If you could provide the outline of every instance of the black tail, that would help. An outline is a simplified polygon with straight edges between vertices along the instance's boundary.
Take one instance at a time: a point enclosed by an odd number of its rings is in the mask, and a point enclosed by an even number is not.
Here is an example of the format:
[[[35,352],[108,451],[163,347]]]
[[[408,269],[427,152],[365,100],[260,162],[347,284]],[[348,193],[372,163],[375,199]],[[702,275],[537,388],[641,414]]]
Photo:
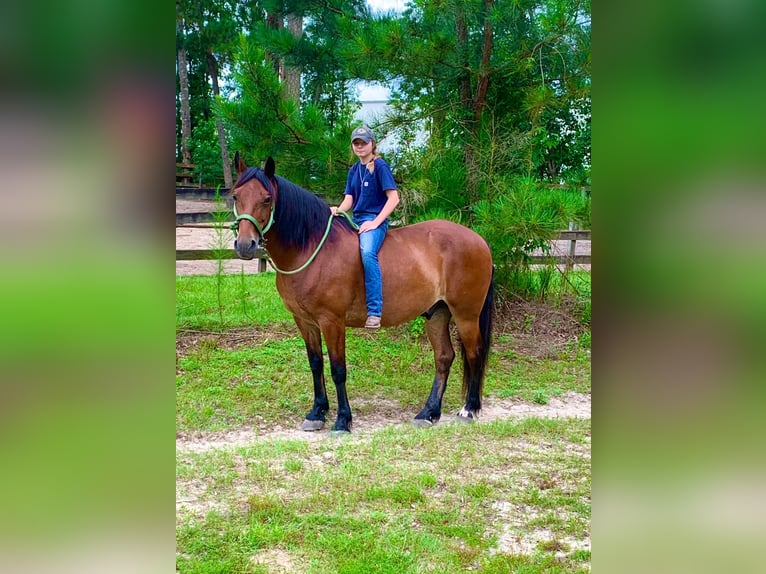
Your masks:
[[[491,279],[479,319],[479,327],[481,340],[477,349],[478,355],[475,371],[472,373],[466,354],[464,345],[461,340],[460,347],[463,359],[463,383],[462,390],[464,400],[468,398],[467,405],[477,412],[481,410],[481,401],[483,396],[484,378],[491,342],[494,308],[494,266]],[[472,384],[477,386],[476,392],[471,393]]]

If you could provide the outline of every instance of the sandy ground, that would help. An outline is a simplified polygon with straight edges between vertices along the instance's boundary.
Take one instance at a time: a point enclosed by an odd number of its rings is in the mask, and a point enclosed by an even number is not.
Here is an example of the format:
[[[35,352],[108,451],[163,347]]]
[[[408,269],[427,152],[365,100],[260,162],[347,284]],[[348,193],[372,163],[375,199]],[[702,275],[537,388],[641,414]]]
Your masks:
[[[176,227],[176,249],[217,249],[222,248],[233,249],[234,234],[231,230],[225,229],[220,231],[207,228],[183,227]],[[218,261],[176,261],[176,275],[212,275],[216,273],[218,268]],[[219,202],[202,200],[180,200],[176,199],[176,213],[208,212],[227,208]],[[258,273],[258,260],[247,261],[236,259],[223,261],[223,269],[225,274],[238,274],[242,272],[249,274]]]
[[[249,446],[264,440],[304,440],[310,442],[325,440],[332,434],[333,417],[328,413],[328,422],[323,430],[315,432],[307,432],[300,429],[301,420],[296,420],[293,426],[267,426],[238,429],[222,432],[177,433],[176,442],[177,453],[190,452],[203,452],[215,449],[235,448]],[[479,423],[496,420],[534,418],[591,418],[591,396],[573,392],[568,392],[557,397],[553,397],[544,405],[530,403],[519,400],[487,399],[478,419]],[[399,425],[409,425],[415,413],[403,412],[397,404],[386,405],[386,400],[376,399],[374,412],[355,412],[353,430],[351,437],[362,439],[370,437],[372,433],[382,428]],[[438,425],[467,423],[457,423],[455,413],[444,413]]]
[[[176,227],[176,249],[215,249],[220,248],[233,249],[234,235],[232,231],[227,229],[220,231],[204,228]],[[176,275],[213,275],[217,272],[218,262],[213,260],[206,261],[176,261]],[[242,272],[246,274],[254,274],[258,272],[259,260],[253,260],[247,261],[238,259],[223,260],[224,274],[238,274]]]

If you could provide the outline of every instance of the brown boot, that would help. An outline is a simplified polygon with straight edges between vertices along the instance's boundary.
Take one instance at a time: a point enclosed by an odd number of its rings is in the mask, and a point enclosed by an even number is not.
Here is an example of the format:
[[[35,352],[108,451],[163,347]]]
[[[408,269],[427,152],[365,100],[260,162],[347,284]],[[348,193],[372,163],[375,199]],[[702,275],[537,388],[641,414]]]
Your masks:
[[[365,328],[372,329],[379,329],[381,326],[381,321],[380,317],[374,316],[368,316],[365,324]]]

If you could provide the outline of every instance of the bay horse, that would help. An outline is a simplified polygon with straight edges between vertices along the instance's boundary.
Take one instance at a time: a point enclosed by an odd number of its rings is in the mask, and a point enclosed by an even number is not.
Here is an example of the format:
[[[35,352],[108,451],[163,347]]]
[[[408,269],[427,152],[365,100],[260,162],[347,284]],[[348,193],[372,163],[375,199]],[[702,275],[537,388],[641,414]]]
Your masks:
[[[263,169],[245,166],[237,151],[235,161],[238,178],[231,192],[236,220],[232,228],[236,231],[235,250],[240,259],[251,260],[260,246],[264,246],[277,270],[276,286],[286,308],[290,311],[305,342],[314,388],[314,402],[302,425],[303,430],[316,431],[323,428],[329,408],[323,365],[322,336],[327,347],[331,376],[336,388],[338,408],[333,430],[351,432],[352,414],[346,388],[346,327],[363,327],[367,316],[363,272],[357,232],[346,218],[332,216],[328,204],[314,194],[275,174],[275,161],[269,156]],[[458,420],[472,422],[481,410],[484,374],[490,345],[493,309],[493,263],[489,247],[483,238],[468,228],[446,220],[432,220],[389,230],[379,253],[383,284],[382,327],[404,323],[422,315],[426,318],[425,331],[433,348],[436,371],[431,390],[424,407],[412,421],[418,426],[431,426],[439,420],[449,372],[455,356],[449,329],[451,317],[455,321],[464,363],[463,394],[465,404],[458,413]]]

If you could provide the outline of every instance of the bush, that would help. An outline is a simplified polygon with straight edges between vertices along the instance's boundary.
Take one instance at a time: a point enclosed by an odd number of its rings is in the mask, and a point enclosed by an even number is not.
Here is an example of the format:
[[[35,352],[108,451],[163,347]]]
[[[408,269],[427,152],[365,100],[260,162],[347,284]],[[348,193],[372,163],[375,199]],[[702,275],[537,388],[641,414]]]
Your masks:
[[[570,221],[578,221],[582,214],[590,212],[584,205],[588,200],[581,197],[579,192],[550,188],[532,178],[519,177],[508,181],[504,191],[491,201],[483,200],[474,205],[474,229],[487,240],[492,251],[496,269],[496,286],[500,295],[514,294],[523,297],[546,297],[555,268],[551,264],[538,273],[533,273],[531,267],[531,254],[538,249],[544,254],[550,253],[550,242],[555,238],[558,231],[567,227]]]
[[[196,165],[195,174],[207,186],[223,185],[224,181],[220,144],[214,118],[200,121],[193,133],[191,146],[192,150],[192,161]]]

